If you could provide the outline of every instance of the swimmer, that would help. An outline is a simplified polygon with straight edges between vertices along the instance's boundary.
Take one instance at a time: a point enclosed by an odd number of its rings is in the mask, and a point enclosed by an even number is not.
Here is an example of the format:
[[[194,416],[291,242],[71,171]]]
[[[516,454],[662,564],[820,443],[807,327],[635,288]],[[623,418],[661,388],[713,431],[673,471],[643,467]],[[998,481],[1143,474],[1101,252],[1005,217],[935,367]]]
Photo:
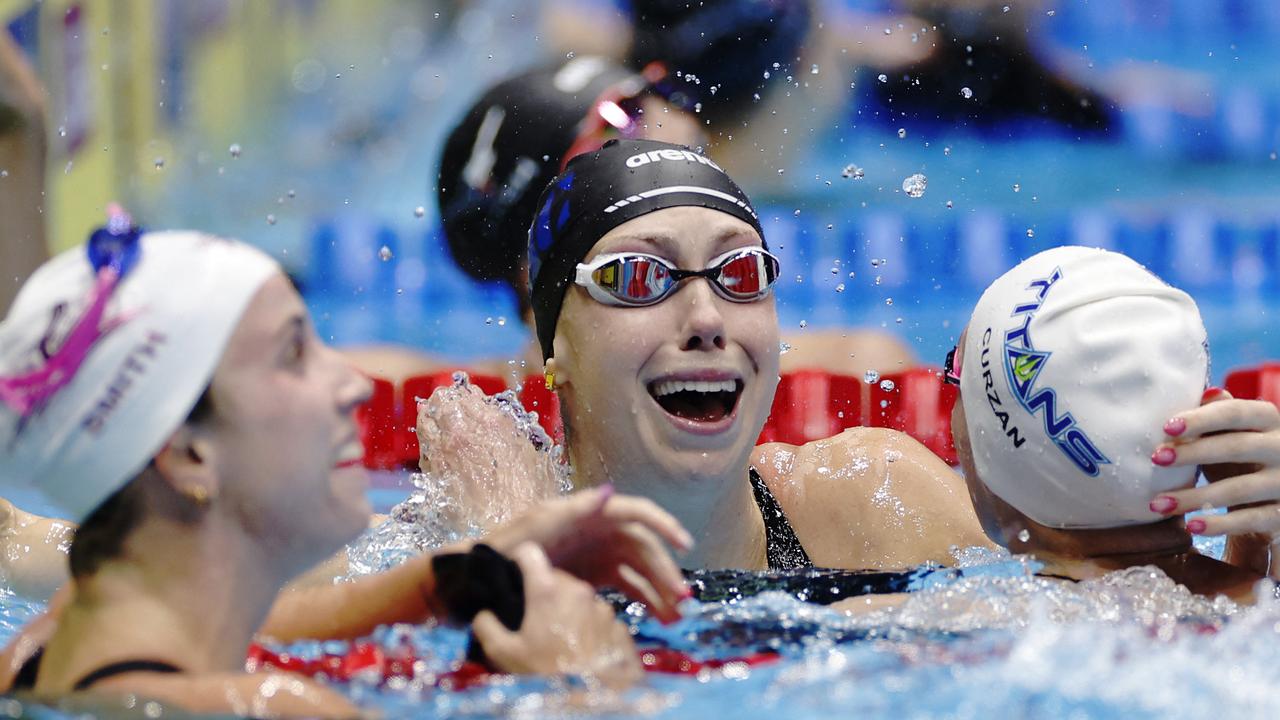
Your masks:
[[[988,543],[966,499],[962,480],[941,460],[903,433],[862,427],[800,447],[778,444],[753,447],[772,404],[779,371],[779,330],[772,287],[780,271],[747,195],[712,161],[686,148],[652,141],[622,140],[576,158],[545,191],[530,233],[531,302],[548,383],[559,392],[568,455],[577,488],[609,483],[655,500],[689,527],[699,545],[682,560],[691,568],[777,569],[813,565],[841,568],[898,568],[928,562],[951,562],[951,547]]]
[[[1217,389],[1205,392],[1209,360],[1206,332],[1194,301],[1121,254],[1096,249],[1060,247],[1032,256],[995,281],[982,296],[947,365],[946,379],[960,386],[960,399],[953,411],[953,436],[973,504],[989,537],[1014,552],[1031,554],[1045,564],[1041,574],[1072,580],[1088,579],[1127,567],[1154,566],[1195,593],[1251,602],[1256,582],[1267,574],[1267,567],[1239,567],[1196,552],[1191,534],[1261,531],[1276,512],[1274,505],[1184,521],[1181,513],[1204,506],[1236,506],[1269,500],[1267,483],[1280,456],[1280,413],[1270,402],[1234,400]],[[1200,464],[1215,484],[1194,490]],[[1257,464],[1242,471],[1225,463]]]
[[[266,715],[351,716],[359,711],[344,697],[310,680],[279,673],[244,673],[249,640],[259,631],[283,639],[362,636],[383,623],[458,617],[442,567],[458,565],[444,556],[493,553],[468,545],[409,560],[398,568],[348,584],[277,594],[285,583],[352,540],[368,524],[369,506],[352,412],[370,393],[369,383],[316,338],[300,299],[273,259],[241,243],[189,232],[141,233],[119,214],[87,243],[46,262],[25,285],[0,329],[0,473],[11,498],[34,490],[79,523],[70,550],[71,584],[10,650],[3,672],[19,669],[41,699],[85,690],[105,699],[146,696],[189,711]],[[482,607],[472,626],[479,645],[497,670],[592,676],[605,683],[626,683],[640,671],[629,634],[583,580],[622,587],[673,617],[675,603],[688,592],[659,538],[685,548],[689,539],[673,520],[646,501],[616,496],[608,488],[543,504],[485,539],[523,579],[523,621],[508,622]]]

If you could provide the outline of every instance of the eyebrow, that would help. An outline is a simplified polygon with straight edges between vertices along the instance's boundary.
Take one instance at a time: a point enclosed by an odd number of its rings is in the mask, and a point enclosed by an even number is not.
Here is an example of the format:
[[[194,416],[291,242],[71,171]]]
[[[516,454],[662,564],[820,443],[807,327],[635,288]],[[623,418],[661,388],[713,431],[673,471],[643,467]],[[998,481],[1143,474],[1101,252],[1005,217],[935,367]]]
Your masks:
[[[297,312],[289,317],[286,321],[275,334],[275,340],[278,341],[290,338],[296,333],[305,332],[307,322],[306,318],[301,312]]]
[[[673,234],[663,231],[636,233],[614,236],[613,241],[619,243],[638,242],[646,244],[662,253],[674,254],[677,244],[677,240]],[[713,247],[720,248],[734,241],[745,239],[752,240],[758,239],[751,230],[730,226],[720,227],[713,239]]]

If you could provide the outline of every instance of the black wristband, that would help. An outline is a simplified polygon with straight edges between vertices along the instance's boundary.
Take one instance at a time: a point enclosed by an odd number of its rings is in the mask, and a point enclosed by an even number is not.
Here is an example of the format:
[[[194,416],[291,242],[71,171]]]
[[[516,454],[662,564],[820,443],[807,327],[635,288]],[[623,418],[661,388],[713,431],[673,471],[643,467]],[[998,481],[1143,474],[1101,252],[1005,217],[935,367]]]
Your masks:
[[[468,553],[458,553],[435,556],[432,561],[437,598],[444,607],[450,621],[459,624],[470,623],[479,612],[487,610],[493,613],[505,627],[512,631],[519,630],[523,619],[524,607],[523,574],[517,564],[486,545],[477,543]],[[483,650],[472,633],[466,660],[487,664]]]

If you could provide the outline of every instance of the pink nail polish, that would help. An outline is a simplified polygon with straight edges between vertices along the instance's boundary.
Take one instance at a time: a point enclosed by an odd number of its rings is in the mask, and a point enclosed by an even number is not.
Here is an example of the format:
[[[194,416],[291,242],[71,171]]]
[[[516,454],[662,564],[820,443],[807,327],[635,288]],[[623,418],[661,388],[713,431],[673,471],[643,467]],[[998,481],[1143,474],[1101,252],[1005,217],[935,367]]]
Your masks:
[[[1174,437],[1179,436],[1185,432],[1186,428],[1186,420],[1180,417],[1176,417],[1169,420],[1164,426],[1164,432],[1169,436]]]
[[[1186,527],[1191,534],[1203,534],[1206,529],[1206,522],[1201,519],[1194,519],[1187,522]]]
[[[1157,449],[1153,454],[1151,458],[1153,463],[1160,466],[1170,466],[1176,461],[1176,453],[1173,448],[1165,446]]]
[[[1214,386],[1211,386],[1205,390],[1202,396],[1201,402],[1204,403],[1216,396],[1224,392],[1222,388]]]
[[[1178,505],[1177,499],[1163,495],[1154,499],[1149,505],[1150,510],[1155,513],[1164,514],[1170,513],[1176,509]]]

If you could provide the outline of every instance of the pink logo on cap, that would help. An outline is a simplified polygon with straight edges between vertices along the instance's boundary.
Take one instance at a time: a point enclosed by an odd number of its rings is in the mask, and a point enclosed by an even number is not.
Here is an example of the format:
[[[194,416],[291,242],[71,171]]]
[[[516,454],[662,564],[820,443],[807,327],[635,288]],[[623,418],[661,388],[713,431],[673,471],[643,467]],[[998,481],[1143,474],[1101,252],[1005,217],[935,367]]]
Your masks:
[[[116,270],[106,266],[99,271],[89,307],[72,328],[61,346],[40,368],[23,375],[0,378],[0,399],[18,413],[24,421],[46,404],[54,395],[72,381],[95,344],[131,318],[123,317],[103,321],[107,303],[120,279]]]

